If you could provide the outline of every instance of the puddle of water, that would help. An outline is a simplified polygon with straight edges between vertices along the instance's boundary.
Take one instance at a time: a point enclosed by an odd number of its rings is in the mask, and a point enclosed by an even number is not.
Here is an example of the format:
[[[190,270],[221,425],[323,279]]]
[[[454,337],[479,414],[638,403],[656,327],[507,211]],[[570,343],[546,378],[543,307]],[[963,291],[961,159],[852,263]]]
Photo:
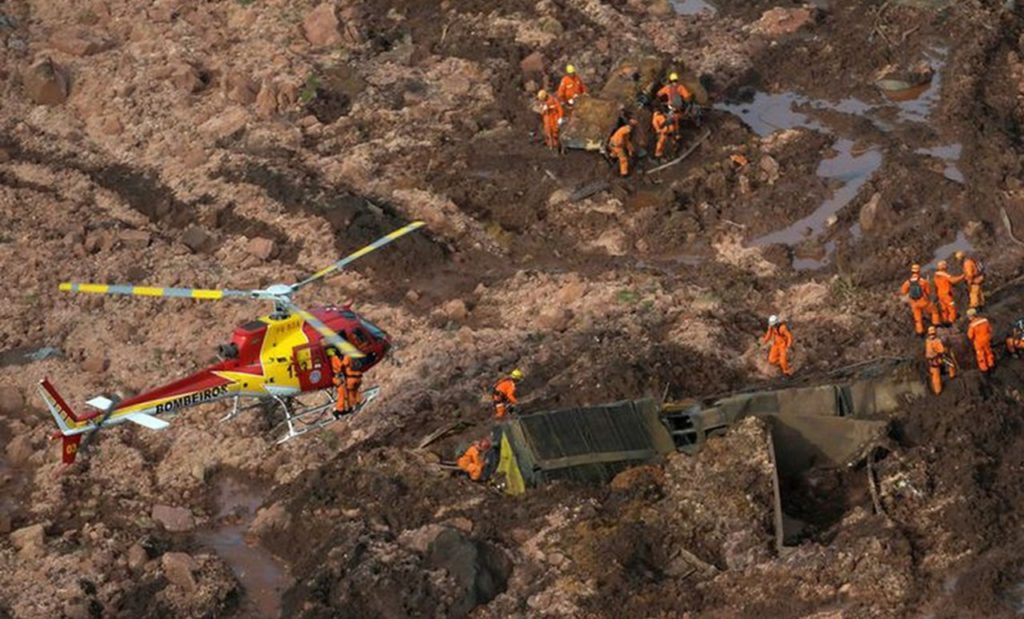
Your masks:
[[[881,165],[884,156],[877,150],[871,149],[857,155],[853,154],[853,140],[841,139],[835,143],[837,155],[820,163],[817,172],[819,177],[841,181],[845,183],[839,188],[812,213],[785,228],[760,237],[751,242],[754,247],[780,243],[792,245],[817,235],[824,231],[828,219],[848,204]]]
[[[951,242],[943,245],[936,249],[932,260],[922,267],[922,271],[934,271],[938,262],[943,259],[948,260],[957,251],[961,251],[970,252],[974,250],[973,246],[966,236],[963,231],[958,231],[955,239]]]
[[[873,108],[869,104],[854,98],[848,98],[833,102],[811,99],[793,92],[773,93],[757,92],[752,101],[744,103],[725,103],[721,105],[723,109],[741,118],[759,137],[764,137],[776,131],[801,127],[829,133],[829,129],[817,120],[810,117],[806,112],[797,111],[797,107],[826,111],[832,111],[859,116],[867,116]]]
[[[713,15],[717,13],[717,9],[709,2],[705,0],[670,0],[676,14],[683,15],[696,15],[707,12]]]
[[[62,355],[61,349],[47,346],[39,347],[28,346],[11,349],[0,352],[0,367],[16,366],[23,365],[44,360],[53,357],[58,357]]]
[[[946,162],[946,166],[944,170],[944,176],[948,179],[960,184],[964,184],[964,177],[957,164],[961,156],[962,146],[959,142],[952,144],[942,145],[926,148],[920,148],[915,151],[916,153],[930,156],[941,159]]]
[[[850,231],[852,237],[855,241],[863,237],[863,232],[862,227],[858,221],[851,226]]]
[[[281,617],[281,595],[292,584],[292,580],[283,565],[267,550],[261,546],[246,544],[245,533],[252,521],[258,508],[263,504],[263,496],[254,490],[252,486],[236,479],[223,478],[217,483],[216,515],[217,525],[212,528],[198,531],[194,537],[199,543],[215,551],[230,567],[244,588],[243,606],[257,617]]]
[[[823,268],[830,263],[835,251],[836,245],[835,241],[830,240],[824,246],[825,254],[821,259],[809,258],[795,258],[792,264],[794,269],[798,271],[815,270]]]
[[[905,91],[898,91],[895,96],[885,93],[899,107],[899,119],[909,122],[925,123],[939,101],[942,82],[942,72],[947,61],[949,48],[945,46],[934,46],[925,51],[925,58],[934,70],[931,81]]]

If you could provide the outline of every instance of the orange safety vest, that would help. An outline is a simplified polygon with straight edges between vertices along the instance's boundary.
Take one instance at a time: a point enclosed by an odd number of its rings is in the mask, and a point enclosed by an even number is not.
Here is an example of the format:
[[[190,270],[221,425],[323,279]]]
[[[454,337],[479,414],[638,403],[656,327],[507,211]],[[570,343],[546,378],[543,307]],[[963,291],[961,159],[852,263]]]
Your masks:
[[[457,460],[457,465],[461,470],[465,471],[472,480],[479,481],[482,477],[484,466],[484,458],[482,457],[480,448],[476,444],[472,444]]]
[[[610,147],[614,150],[625,150],[626,152],[630,152],[632,147],[630,138],[632,129],[631,125],[626,124],[616,130],[611,137],[609,141]]]
[[[926,339],[925,348],[926,359],[930,367],[940,367],[944,364],[943,361],[946,351],[944,344],[938,336],[930,336]]]
[[[573,100],[576,96],[587,93],[587,89],[578,75],[565,75],[561,80],[558,88],[556,92],[557,97],[563,101]]]

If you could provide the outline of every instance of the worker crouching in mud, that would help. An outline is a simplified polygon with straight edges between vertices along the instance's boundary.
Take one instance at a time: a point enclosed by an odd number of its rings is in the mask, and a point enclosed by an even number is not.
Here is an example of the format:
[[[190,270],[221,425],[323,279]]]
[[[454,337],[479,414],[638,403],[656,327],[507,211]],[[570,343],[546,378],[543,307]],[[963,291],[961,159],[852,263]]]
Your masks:
[[[469,446],[459,457],[456,463],[459,469],[467,475],[472,481],[485,482],[489,480],[497,465],[498,459],[497,451],[489,438],[482,438]]]

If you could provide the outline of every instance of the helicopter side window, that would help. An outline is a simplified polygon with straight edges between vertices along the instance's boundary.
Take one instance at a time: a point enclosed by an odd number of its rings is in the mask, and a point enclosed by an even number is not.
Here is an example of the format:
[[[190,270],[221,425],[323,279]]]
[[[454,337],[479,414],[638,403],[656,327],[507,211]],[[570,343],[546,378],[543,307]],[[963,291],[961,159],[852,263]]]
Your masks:
[[[350,335],[352,342],[356,347],[361,349],[369,343],[369,340],[366,331],[356,326],[352,331]]]

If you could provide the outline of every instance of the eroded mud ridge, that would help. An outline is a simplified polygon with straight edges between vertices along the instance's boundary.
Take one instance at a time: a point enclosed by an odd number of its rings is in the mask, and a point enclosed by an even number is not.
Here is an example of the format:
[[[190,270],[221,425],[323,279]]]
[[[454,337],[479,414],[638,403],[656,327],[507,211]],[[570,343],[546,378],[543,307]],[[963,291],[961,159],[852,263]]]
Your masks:
[[[940,397],[900,402],[870,463],[787,480],[788,508],[809,525],[794,546],[776,549],[765,424],[751,418],[712,438],[696,457],[680,454],[622,473],[608,487],[558,481],[511,498],[434,466],[491,428],[487,393],[503,371],[523,367],[524,412],[637,398],[700,399],[749,388],[828,384],[833,370],[878,358],[920,358],[923,352],[897,291],[912,262],[929,269],[961,248],[983,257],[997,342],[1020,312],[1024,217],[1020,129],[1024,118],[1024,30],[1016,1],[818,0],[805,6],[762,0],[453,0],[7,1],[0,3],[0,498],[0,617],[896,617],[1011,617],[1024,610],[1022,363],[1005,357],[988,379],[976,373],[959,324],[948,332],[965,370]],[[271,412],[221,422],[224,405],[186,410],[162,433],[120,426],[98,434],[80,463],[64,472],[35,383],[46,375],[74,405],[100,393],[136,394],[209,364],[234,327],[270,309],[258,303],[59,295],[61,280],[242,289],[296,280],[414,218],[428,226],[296,298],[309,306],[349,301],[395,338],[395,356],[366,375],[383,393],[370,409],[323,431],[278,446]],[[569,61],[596,92],[624,59],[648,56],[698,76],[712,99],[701,129],[685,128],[684,148],[709,129],[708,139],[679,165],[622,180],[598,153],[544,149],[536,107],[536,89],[553,87]],[[795,382],[779,383],[758,344],[767,314],[783,314],[795,332]],[[457,422],[457,432],[419,450],[422,437]]]

